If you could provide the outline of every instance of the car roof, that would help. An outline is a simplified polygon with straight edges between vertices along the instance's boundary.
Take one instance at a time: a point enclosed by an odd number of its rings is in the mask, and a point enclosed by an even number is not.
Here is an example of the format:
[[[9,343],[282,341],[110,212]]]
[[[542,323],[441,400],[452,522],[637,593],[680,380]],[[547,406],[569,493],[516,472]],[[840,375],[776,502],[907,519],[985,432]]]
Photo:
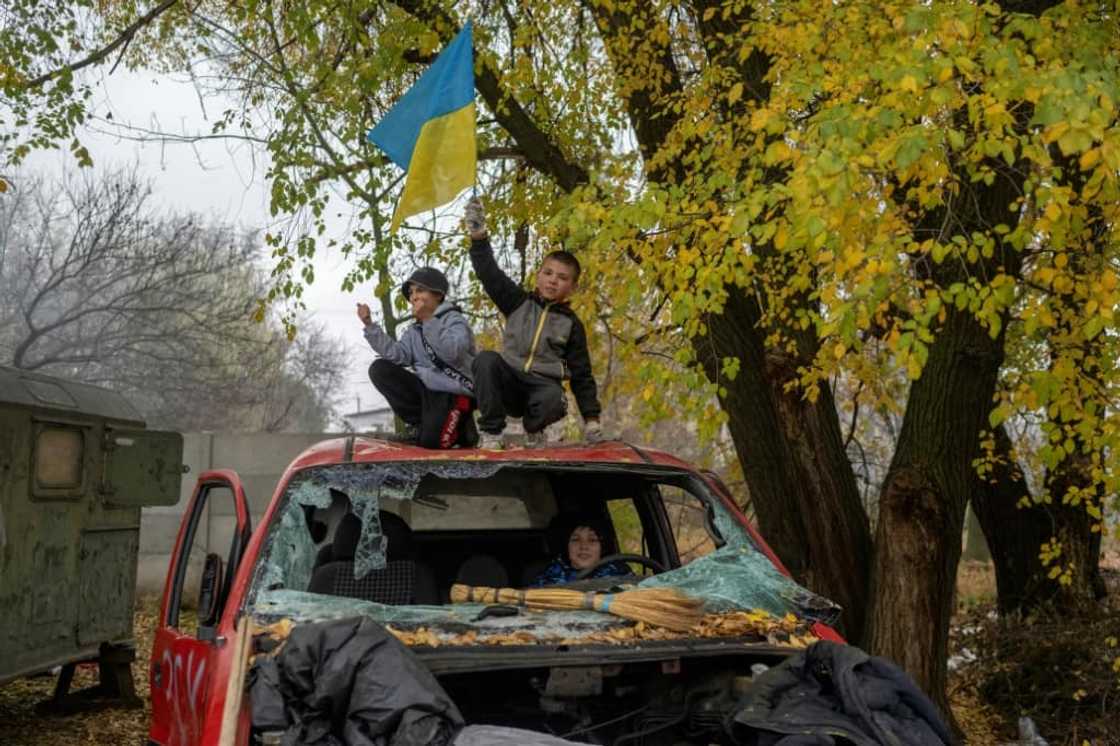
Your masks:
[[[690,464],[662,451],[619,441],[596,443],[552,444],[531,448],[517,447],[500,450],[466,449],[434,450],[368,435],[357,435],[324,440],[307,448],[290,464],[289,473],[311,467],[348,463],[369,463],[411,461],[536,463],[626,465],[650,465],[672,467],[694,471]]]

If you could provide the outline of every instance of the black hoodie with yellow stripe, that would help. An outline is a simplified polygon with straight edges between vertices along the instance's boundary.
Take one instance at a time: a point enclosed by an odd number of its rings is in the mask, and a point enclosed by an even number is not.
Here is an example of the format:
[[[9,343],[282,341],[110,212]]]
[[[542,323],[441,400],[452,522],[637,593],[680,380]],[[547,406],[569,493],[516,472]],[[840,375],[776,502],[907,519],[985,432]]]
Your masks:
[[[525,290],[505,274],[497,264],[488,238],[472,240],[470,256],[475,272],[486,292],[506,318],[501,355],[507,364],[517,370],[557,380],[568,380],[584,420],[598,417],[601,409],[597,396],[597,387],[592,371],[584,327],[567,302],[549,302],[536,293]]]

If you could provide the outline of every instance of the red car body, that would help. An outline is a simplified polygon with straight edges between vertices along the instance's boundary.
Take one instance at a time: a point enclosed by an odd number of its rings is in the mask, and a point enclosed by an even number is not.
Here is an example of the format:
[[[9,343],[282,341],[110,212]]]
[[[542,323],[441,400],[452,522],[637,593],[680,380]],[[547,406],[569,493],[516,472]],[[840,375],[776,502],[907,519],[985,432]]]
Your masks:
[[[265,540],[266,530],[251,531],[247,501],[239,476],[231,470],[215,470],[201,474],[181,525],[171,559],[160,609],[160,619],[152,649],[150,676],[152,715],[148,743],[163,746],[216,746],[219,742],[228,681],[235,662],[233,641],[239,619],[245,610],[246,595]],[[687,471],[700,478],[715,493],[779,571],[788,576],[788,571],[736,505],[726,489],[713,474],[700,471],[672,455],[619,442],[498,451],[478,450],[435,451],[361,436],[326,440],[304,451],[287,467],[258,526],[270,525],[288,483],[296,473],[312,467],[349,463],[478,460],[510,462],[659,465]],[[235,497],[238,534],[244,543],[220,617],[215,626],[213,639],[203,640],[184,633],[168,622],[179,600],[172,593],[177,568],[183,565],[192,517],[205,490],[216,486],[230,489]],[[246,699],[238,716],[236,744],[248,744],[250,719]],[[833,629],[817,622],[812,631],[821,639],[843,641]]]

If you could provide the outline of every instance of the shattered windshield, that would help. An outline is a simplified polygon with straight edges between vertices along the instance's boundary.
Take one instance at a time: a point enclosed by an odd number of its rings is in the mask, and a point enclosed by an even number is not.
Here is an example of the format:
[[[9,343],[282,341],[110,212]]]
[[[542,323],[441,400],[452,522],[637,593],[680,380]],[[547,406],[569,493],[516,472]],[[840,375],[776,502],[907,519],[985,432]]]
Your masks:
[[[653,468],[461,461],[348,464],[312,468],[296,474],[287,485],[254,574],[249,603],[257,617],[268,620],[314,621],[360,615],[400,627],[435,629],[448,636],[481,629],[520,635],[527,641],[568,637],[578,632],[593,634],[633,623],[593,611],[538,612],[512,609],[499,613],[479,603],[449,603],[451,584],[520,588],[538,586],[549,570],[565,563],[567,535],[556,536],[557,520],[575,510],[597,512],[606,527],[602,555],[631,557],[613,564],[621,568],[599,582],[651,588],[672,587],[703,600],[705,613],[762,610],[779,618],[791,613],[801,620],[833,621],[840,609],[777,572],[733,514],[697,479],[685,472]]]

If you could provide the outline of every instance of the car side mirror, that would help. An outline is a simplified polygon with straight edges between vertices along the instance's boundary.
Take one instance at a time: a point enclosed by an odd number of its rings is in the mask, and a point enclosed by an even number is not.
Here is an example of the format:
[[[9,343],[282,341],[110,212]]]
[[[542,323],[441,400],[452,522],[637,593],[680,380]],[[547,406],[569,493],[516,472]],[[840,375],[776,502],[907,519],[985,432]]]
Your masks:
[[[222,594],[223,562],[220,556],[215,553],[209,553],[206,557],[201,578],[198,602],[199,638],[212,639],[213,629],[216,625],[220,614],[220,603]]]

